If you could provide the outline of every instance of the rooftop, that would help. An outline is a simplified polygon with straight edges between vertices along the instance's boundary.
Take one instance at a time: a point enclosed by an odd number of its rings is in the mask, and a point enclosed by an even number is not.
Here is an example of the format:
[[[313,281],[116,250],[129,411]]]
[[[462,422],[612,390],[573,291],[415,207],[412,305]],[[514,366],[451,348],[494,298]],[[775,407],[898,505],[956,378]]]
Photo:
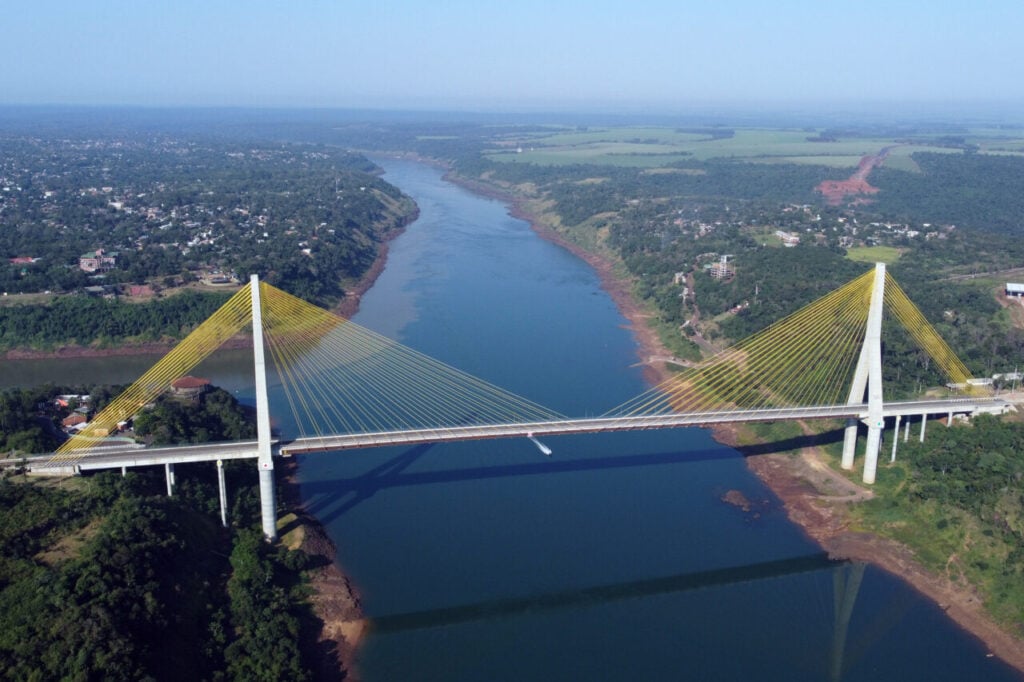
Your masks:
[[[199,377],[185,376],[174,380],[171,383],[171,388],[181,390],[195,389],[207,386],[211,383],[209,379]]]

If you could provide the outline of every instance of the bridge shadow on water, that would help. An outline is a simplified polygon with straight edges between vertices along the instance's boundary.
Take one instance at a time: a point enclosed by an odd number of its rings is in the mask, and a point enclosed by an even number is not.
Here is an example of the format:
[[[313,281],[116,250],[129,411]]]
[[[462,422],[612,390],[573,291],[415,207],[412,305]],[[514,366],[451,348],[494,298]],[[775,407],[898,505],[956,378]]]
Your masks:
[[[528,476],[690,463],[724,458],[721,448],[567,460],[550,459],[534,462],[428,471],[409,472],[405,471],[431,449],[434,444],[426,444],[411,448],[356,477],[340,479],[302,482],[302,494],[308,501],[305,508],[323,523],[329,523],[383,489],[412,486],[439,484],[510,477]],[[342,505],[333,506],[343,499]]]
[[[485,602],[412,612],[371,617],[370,621],[373,631],[380,634],[415,629],[442,627],[481,620],[498,619],[521,614],[591,606],[622,600],[720,587],[824,570],[831,570],[847,564],[829,559],[825,552],[784,559],[676,575],[527,596],[498,599]]]
[[[355,477],[305,482],[301,484],[303,497],[307,499],[306,510],[326,525],[384,489],[412,486],[430,485],[499,478],[620,469],[651,466],[675,465],[723,459],[723,447],[718,448],[573,459],[546,459],[539,461],[426,471],[407,471],[432,448],[434,444],[425,444],[410,448]],[[733,448],[745,457],[774,453],[835,442],[843,437],[842,429],[822,434],[789,438],[778,441]]]
[[[431,449],[434,444],[423,444],[408,449],[355,478],[301,482],[302,494],[304,498],[315,496],[313,500],[307,500],[304,505],[307,512],[315,516],[322,524],[326,524],[342,515],[362,502],[372,497],[380,490],[398,485],[395,481],[402,477],[410,475],[401,473]],[[351,499],[326,513],[320,512],[351,495]]]

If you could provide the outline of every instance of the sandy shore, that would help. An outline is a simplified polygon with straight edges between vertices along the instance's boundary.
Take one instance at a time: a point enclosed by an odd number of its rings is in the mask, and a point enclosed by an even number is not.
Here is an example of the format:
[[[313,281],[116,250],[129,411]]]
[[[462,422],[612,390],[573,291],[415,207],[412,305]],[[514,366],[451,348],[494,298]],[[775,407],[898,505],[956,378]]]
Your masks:
[[[892,540],[850,530],[849,505],[872,496],[871,492],[829,468],[815,448],[809,448],[796,456],[788,454],[761,454],[746,457],[747,465],[783,502],[789,518],[799,526],[833,558],[867,562],[901,578],[939,605],[961,627],[981,640],[991,653],[1024,672],[1024,641],[1003,629],[988,615],[976,590],[958,581],[931,572],[918,562],[909,548]],[[616,277],[613,264],[601,256],[585,250],[570,242],[527,211],[515,197],[496,189],[450,178],[471,190],[509,202],[513,216],[526,220],[541,237],[564,247],[590,264],[599,275],[603,287],[628,321],[638,344],[638,357],[648,370],[648,381],[657,382],[672,374],[664,364],[651,362],[652,358],[671,356],[647,321],[650,316],[632,297],[629,282]],[[719,442],[749,453],[738,430],[725,425],[711,430]]]

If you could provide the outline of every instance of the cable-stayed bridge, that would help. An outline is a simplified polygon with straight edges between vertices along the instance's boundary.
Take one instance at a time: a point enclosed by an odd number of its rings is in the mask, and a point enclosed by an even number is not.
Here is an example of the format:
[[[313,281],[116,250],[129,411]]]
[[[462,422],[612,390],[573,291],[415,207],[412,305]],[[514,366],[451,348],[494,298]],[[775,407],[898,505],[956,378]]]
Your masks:
[[[34,470],[54,469],[68,471],[166,464],[169,492],[173,489],[173,463],[248,458],[259,460],[264,532],[270,539],[276,535],[273,456],[379,446],[529,436],[546,455],[551,452],[536,438],[551,435],[671,428],[719,423],[813,419],[847,419],[842,466],[852,470],[859,423],[868,426],[863,480],[873,483],[885,418],[895,418],[897,431],[902,418],[920,414],[922,440],[927,415],[1000,411],[1006,405],[982,393],[945,399],[890,402],[883,401],[881,339],[883,313],[887,311],[954,384],[973,389],[969,373],[881,265],[727,350],[685,370],[599,417],[572,419],[449,366],[252,278],[251,282],[52,455],[29,461]],[[115,448],[103,438],[154,400],[230,338],[252,325],[253,331],[258,437],[256,441],[161,448]],[[274,366],[301,437],[278,443],[271,438],[267,377],[268,359]],[[221,474],[222,508],[225,496]]]

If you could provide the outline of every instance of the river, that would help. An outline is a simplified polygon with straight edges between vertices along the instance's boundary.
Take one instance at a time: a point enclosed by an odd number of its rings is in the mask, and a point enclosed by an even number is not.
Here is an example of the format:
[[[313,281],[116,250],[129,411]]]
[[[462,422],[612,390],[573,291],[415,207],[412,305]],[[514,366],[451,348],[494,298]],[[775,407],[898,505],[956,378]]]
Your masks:
[[[1020,676],[946,618],[940,608],[894,577],[874,569],[829,562],[786,516],[779,501],[748,470],[742,455],[715,442],[704,429],[548,438],[551,458],[523,439],[308,455],[300,460],[301,495],[338,547],[339,563],[359,588],[366,614],[377,623],[358,654],[358,669],[364,680],[889,680],[1020,680]],[[356,322],[571,417],[599,414],[646,389],[634,338],[590,267],[560,247],[543,241],[501,204],[445,182],[437,169],[408,161],[380,159],[389,181],[417,200],[421,217],[391,245],[387,267],[363,298]],[[15,380],[0,376],[0,383],[60,381],[74,366],[77,380],[130,380],[124,358],[32,361]],[[218,356],[199,371],[251,401],[245,353]],[[291,430],[283,398],[272,381],[272,406],[285,435]],[[748,511],[722,500],[730,489],[751,501]]]
[[[338,546],[340,563],[360,588],[366,613],[379,622],[360,653],[359,669],[366,680],[556,680],[581,679],[822,680],[831,677],[840,648],[842,680],[1020,679],[948,620],[939,608],[893,577],[868,567],[858,590],[835,588],[858,569],[821,563],[817,547],[789,522],[778,500],[749,472],[741,455],[714,442],[704,429],[550,438],[550,460],[524,439],[307,456],[300,466],[303,496]],[[599,414],[646,389],[633,337],[591,268],[563,249],[540,239],[500,202],[481,198],[442,180],[436,168],[381,158],[388,180],[416,199],[421,218],[393,243],[385,271],[362,301],[356,321],[470,373],[571,416]],[[845,637],[837,644],[836,593],[855,595]],[[752,504],[749,512],[721,501],[728,490],[739,490]]]

